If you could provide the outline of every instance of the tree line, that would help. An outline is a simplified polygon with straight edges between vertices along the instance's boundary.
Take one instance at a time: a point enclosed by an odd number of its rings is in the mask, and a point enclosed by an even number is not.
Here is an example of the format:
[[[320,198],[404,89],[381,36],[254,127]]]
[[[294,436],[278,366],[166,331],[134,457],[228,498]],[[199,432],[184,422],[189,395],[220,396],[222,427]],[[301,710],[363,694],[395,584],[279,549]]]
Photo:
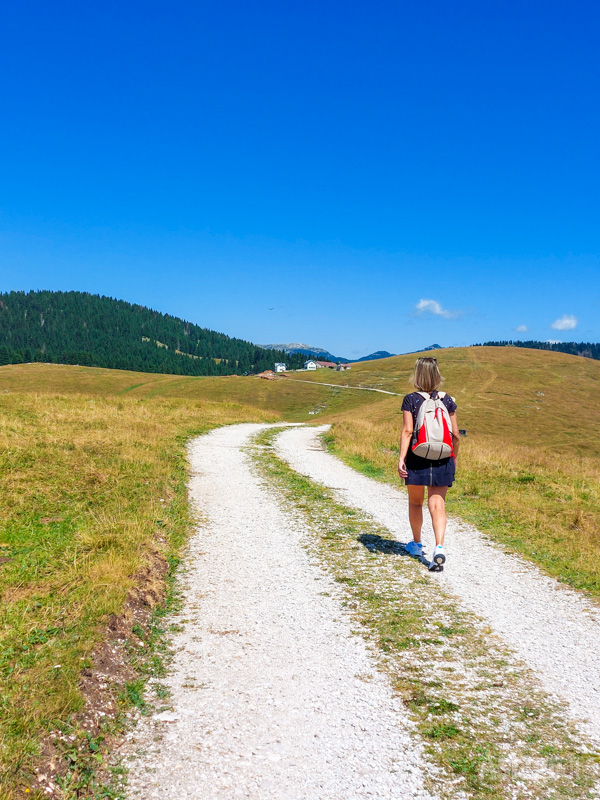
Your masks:
[[[501,341],[490,341],[472,346],[510,346],[554,351],[574,355],[600,360],[600,343],[553,342],[509,340]]]
[[[273,368],[275,362],[285,362],[289,369],[301,368],[307,356],[301,354],[287,354],[283,351],[266,350],[246,341],[228,336],[146,307],[108,297],[79,292],[62,292],[44,291],[16,292],[0,293],[0,365],[35,362],[70,364],[136,371],[185,375],[206,375],[253,374]]]

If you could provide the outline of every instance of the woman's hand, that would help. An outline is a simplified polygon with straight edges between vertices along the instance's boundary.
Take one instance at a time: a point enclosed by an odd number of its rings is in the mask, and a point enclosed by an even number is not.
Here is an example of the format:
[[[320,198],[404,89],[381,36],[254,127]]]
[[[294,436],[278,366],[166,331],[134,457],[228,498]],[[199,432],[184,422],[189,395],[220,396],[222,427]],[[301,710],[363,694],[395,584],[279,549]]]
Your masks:
[[[406,467],[405,460],[401,459],[398,464],[398,473],[401,478],[405,479],[408,477],[408,473]]]

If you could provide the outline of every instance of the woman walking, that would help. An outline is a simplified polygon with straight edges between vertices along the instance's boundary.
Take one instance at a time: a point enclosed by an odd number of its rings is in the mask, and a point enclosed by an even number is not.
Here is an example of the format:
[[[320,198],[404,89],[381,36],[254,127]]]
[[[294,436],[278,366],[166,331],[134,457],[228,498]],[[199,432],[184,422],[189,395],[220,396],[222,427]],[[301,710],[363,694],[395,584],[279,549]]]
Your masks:
[[[446,559],[443,546],[447,521],[445,503],[447,489],[453,484],[459,444],[459,434],[456,417],[456,404],[453,397],[438,391],[442,379],[436,359],[431,357],[417,358],[412,381],[416,391],[406,395],[402,403],[403,421],[398,472],[408,488],[409,504],[409,519],[414,539],[405,548],[411,556],[422,557],[421,535],[425,486],[428,486],[428,506],[432,521],[436,544],[429,567],[431,571],[441,570]],[[417,455],[414,450],[429,452],[427,446],[419,445],[418,438],[423,439],[425,435],[418,430],[419,410],[429,399],[441,401],[448,413],[452,429],[448,431],[452,441],[442,452],[450,451],[448,456],[433,460]],[[446,417],[441,408],[437,417]]]

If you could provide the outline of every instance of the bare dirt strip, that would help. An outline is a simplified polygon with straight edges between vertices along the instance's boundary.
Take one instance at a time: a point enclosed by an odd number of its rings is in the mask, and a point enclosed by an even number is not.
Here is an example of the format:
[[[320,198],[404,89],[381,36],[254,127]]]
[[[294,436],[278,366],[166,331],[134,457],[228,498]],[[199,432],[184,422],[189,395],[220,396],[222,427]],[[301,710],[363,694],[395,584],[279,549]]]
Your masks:
[[[424,788],[424,772],[430,768],[405,708],[378,667],[363,638],[352,634],[352,621],[342,607],[339,585],[316,564],[303,545],[311,531],[265,486],[244,449],[254,435],[269,426],[239,425],[220,429],[194,441],[190,449],[192,501],[203,518],[189,547],[184,583],[184,606],[179,619],[183,627],[173,638],[175,653],[167,684],[171,694],[164,710],[141,720],[130,744],[129,796],[133,798],[250,798],[255,799],[332,800],[372,798],[430,799]]]
[[[578,593],[560,584],[517,556],[505,553],[474,528],[456,520],[450,520],[446,542],[447,561],[444,572],[435,576],[441,586],[459,598],[463,605],[488,622],[491,627],[537,674],[545,692],[566,703],[571,717],[585,734],[600,743],[600,608]],[[324,450],[318,437],[327,427],[317,428],[300,427],[285,431],[276,440],[276,452],[296,471],[334,490],[341,503],[362,510],[390,531],[399,542],[406,542],[412,539],[408,522],[407,498],[404,492],[361,475]],[[432,527],[426,523],[424,541],[430,553],[434,543]]]

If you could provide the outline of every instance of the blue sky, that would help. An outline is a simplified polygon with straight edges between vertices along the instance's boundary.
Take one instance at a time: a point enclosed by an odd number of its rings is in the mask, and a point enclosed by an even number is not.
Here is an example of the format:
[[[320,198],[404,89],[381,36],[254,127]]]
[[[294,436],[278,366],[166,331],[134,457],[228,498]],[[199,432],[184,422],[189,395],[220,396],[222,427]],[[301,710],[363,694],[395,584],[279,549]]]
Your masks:
[[[4,10],[0,30],[0,287],[4,289],[79,289],[139,302],[224,332],[259,342],[305,341],[351,357],[382,349],[403,353],[434,342],[458,346],[488,339],[521,338],[600,341],[599,55],[600,11],[594,2],[465,3],[215,2],[36,3],[24,1]]]

